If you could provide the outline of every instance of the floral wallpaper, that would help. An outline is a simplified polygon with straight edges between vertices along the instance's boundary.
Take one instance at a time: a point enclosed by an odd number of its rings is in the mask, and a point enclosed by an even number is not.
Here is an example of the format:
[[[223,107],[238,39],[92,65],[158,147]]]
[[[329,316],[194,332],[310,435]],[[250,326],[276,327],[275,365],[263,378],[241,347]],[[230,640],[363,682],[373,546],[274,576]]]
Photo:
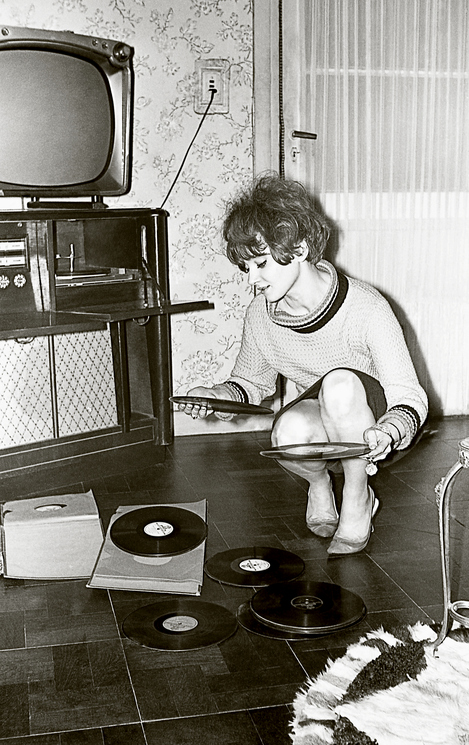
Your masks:
[[[224,256],[220,228],[226,200],[253,175],[252,142],[252,99],[253,87],[252,0],[40,0],[0,0],[1,24],[63,30],[125,41],[134,47],[135,96],[132,191],[118,200],[106,200],[110,206],[157,207],[162,205],[202,118],[194,110],[195,60],[221,58],[229,62],[229,112],[222,114],[209,112],[191,148],[183,169],[164,206],[169,211],[171,298],[176,299],[207,299],[215,303],[216,309],[172,316],[173,392],[184,393],[197,384],[211,385],[228,377],[238,349],[244,310],[251,297],[244,277]],[[214,419],[195,422],[178,411],[175,416],[175,434],[257,428],[263,427],[256,417],[225,423]]]

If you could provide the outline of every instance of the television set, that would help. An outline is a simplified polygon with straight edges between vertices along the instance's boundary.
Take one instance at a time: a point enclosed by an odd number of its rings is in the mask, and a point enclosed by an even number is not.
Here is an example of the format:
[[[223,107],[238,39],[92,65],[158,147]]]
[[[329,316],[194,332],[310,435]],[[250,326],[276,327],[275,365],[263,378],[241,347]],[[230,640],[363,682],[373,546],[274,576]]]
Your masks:
[[[131,136],[133,85],[132,57],[134,49],[125,42],[76,34],[70,31],[55,31],[5,26],[0,26],[0,196],[31,198],[28,207],[43,206],[42,198],[68,198],[66,202],[53,202],[54,207],[69,207],[70,198],[92,197],[90,203],[79,203],[96,207],[104,206],[103,197],[123,195],[129,191],[131,178]]]

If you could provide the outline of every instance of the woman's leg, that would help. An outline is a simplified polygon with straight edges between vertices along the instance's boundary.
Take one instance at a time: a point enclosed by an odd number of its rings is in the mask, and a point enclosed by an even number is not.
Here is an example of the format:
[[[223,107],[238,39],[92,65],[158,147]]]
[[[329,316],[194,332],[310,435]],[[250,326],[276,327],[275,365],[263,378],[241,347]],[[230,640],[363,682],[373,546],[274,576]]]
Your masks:
[[[319,395],[321,418],[330,441],[363,442],[363,432],[375,423],[375,417],[367,402],[366,391],[359,377],[349,370],[337,369],[325,376]],[[360,458],[342,459],[344,475],[344,486],[340,519],[336,537],[353,541],[363,540],[369,532],[371,515],[371,497],[368,487],[368,478],[365,470],[367,462]]]
[[[359,377],[352,370],[338,369],[330,372],[323,379],[318,399],[302,399],[279,416],[272,433],[273,446],[298,443],[331,441],[354,442],[363,442],[363,432],[375,422],[375,417],[367,401],[366,391]],[[367,486],[366,461],[359,458],[343,459],[344,483],[342,506],[337,536],[353,541],[364,539],[369,531],[371,511],[370,496]],[[335,513],[335,505],[325,461],[280,461],[283,467],[305,478],[310,483],[308,503],[307,518],[331,520]]]
[[[322,421],[319,403],[318,399],[303,399],[280,415],[272,431],[272,443],[274,447],[282,445],[329,441],[329,438]],[[295,461],[285,460],[279,462],[284,468],[305,478],[309,482],[308,502],[306,516],[307,522],[330,523],[337,521],[337,513],[330,478],[326,466],[326,461]],[[326,532],[325,538],[335,531]]]

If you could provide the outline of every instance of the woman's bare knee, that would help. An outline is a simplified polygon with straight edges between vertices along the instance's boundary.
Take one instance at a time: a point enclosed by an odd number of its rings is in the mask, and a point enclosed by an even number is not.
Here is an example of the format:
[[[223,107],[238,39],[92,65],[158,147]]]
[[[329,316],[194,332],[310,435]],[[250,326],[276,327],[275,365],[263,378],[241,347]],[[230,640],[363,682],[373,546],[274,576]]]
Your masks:
[[[319,406],[317,400],[306,400],[300,402],[282,414],[281,414],[273,428],[271,437],[273,446],[318,441],[323,440],[325,433],[320,416]]]
[[[324,378],[319,395],[319,401],[321,410],[326,417],[335,419],[346,417],[351,415],[367,406],[366,392],[362,383],[358,376],[351,371],[344,369],[336,369],[327,374]]]

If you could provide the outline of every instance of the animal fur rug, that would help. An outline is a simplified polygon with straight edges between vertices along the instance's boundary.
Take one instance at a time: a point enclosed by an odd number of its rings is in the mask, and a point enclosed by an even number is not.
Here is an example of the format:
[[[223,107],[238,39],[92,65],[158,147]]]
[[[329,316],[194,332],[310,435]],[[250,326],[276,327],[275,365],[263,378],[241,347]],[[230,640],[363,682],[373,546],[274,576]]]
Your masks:
[[[432,643],[436,638],[436,631],[429,626],[418,623],[389,632],[382,629],[369,633],[349,648],[344,656],[328,663],[324,671],[314,680],[308,680],[303,690],[299,692],[294,703],[291,739],[294,745],[469,745],[469,629],[457,628],[446,637],[434,657]]]

